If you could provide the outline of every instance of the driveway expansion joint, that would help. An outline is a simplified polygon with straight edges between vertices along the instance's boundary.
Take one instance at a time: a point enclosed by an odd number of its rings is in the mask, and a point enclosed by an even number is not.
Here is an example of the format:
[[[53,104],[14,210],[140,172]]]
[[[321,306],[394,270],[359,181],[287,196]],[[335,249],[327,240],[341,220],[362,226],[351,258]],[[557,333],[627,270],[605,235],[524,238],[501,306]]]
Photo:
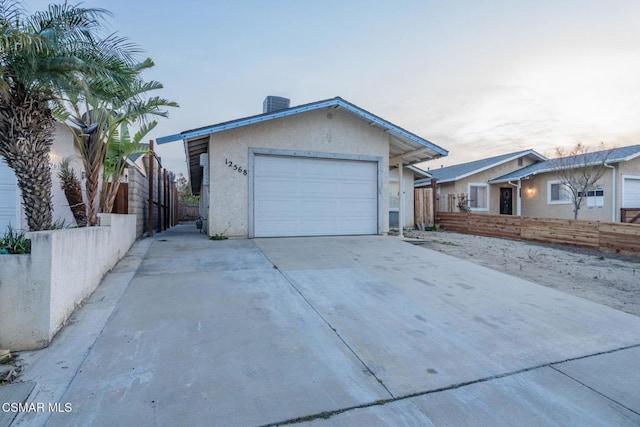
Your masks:
[[[516,371],[504,373],[469,381],[454,384],[436,389],[412,393],[388,399],[382,399],[362,404],[314,414],[262,425],[258,427],[273,427],[289,425],[321,419],[328,419],[332,417],[352,410],[369,408],[395,402],[456,389],[480,383],[488,382],[499,379],[512,376],[546,367],[550,368],[566,376],[599,395],[627,410],[639,416],[639,413],[616,401],[557,369],[552,365],[558,365],[564,363],[616,352],[640,347],[640,343],[629,346],[583,356],[568,359],[562,361],[549,363],[521,369]]]
[[[640,416],[640,412],[636,411],[620,402],[619,402],[612,398],[602,393],[596,389],[590,386],[568,374],[558,369],[554,366],[550,366],[550,368],[572,380],[604,398],[617,405],[635,414]]]
[[[322,315],[295,285],[286,274],[275,266],[272,261],[254,242],[256,247],[278,271],[286,281],[300,296],[306,303],[316,314],[335,334],[338,338],[347,348],[362,365],[367,373],[371,375],[391,397],[393,399],[395,396],[384,383],[373,371],[356,352],[340,334],[336,328]]]

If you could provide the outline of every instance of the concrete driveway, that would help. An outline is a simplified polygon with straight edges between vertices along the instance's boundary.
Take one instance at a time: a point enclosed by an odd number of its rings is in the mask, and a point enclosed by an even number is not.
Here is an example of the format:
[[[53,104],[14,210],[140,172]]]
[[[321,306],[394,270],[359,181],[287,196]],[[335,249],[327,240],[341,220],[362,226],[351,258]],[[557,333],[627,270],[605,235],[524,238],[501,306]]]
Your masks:
[[[71,367],[58,385],[57,401],[72,404],[72,412],[22,415],[17,420],[25,425],[37,419],[52,426],[175,425],[269,425],[297,422],[310,425],[640,425],[640,318],[403,242],[396,237],[325,237],[210,241],[193,231],[193,226],[180,226],[150,241],[148,250],[113,272],[132,279],[124,286],[105,281],[103,287],[79,313],[80,318],[91,318],[92,305],[110,286],[122,289],[111,296],[113,307],[93,344],[83,355],[64,353],[64,340],[72,339],[81,319],[62,332],[47,358]],[[45,399],[47,374],[36,379],[41,390],[31,400]]]

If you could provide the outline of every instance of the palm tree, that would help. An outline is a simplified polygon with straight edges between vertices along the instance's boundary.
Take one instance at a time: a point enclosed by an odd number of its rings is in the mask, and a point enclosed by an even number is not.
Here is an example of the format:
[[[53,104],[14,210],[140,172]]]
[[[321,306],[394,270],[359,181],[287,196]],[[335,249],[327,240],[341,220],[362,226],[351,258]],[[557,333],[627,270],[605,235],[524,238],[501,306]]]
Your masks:
[[[70,157],[63,160],[60,164],[60,169],[58,172],[61,188],[64,192],[75,220],[78,227],[86,226],[86,208],[83,199],[81,182],[76,175],[74,169],[70,165]]]
[[[128,124],[125,122],[121,123],[118,130],[112,136],[108,143],[108,150],[105,158],[100,201],[100,210],[105,213],[111,213],[113,209],[114,204],[124,171],[127,165],[127,161],[132,154],[147,154],[149,150],[148,146],[142,144],[143,139],[157,124],[157,120],[147,124],[143,124],[137,132],[131,137]]]
[[[85,183],[87,202],[87,216],[89,225],[97,225],[97,213],[99,209],[103,212],[110,212],[115,194],[111,194],[107,184],[110,177],[116,192],[123,169],[116,168],[113,159],[108,159],[109,151],[114,156],[120,149],[120,157],[124,151],[136,149],[143,137],[156,126],[156,122],[146,123],[149,116],[168,117],[167,107],[178,107],[177,103],[156,96],[147,97],[147,93],[164,88],[161,83],[154,81],[144,82],[141,77],[141,73],[155,64],[149,59],[132,67],[126,84],[104,79],[100,76],[88,79],[86,84],[67,90],[65,96],[61,96],[55,111],[56,117],[63,122],[72,130],[83,159],[86,178]],[[129,138],[128,125],[141,122],[140,130],[135,134],[136,143],[128,146],[122,137]],[[101,174],[103,178],[103,193],[99,207],[98,198]]]
[[[54,130],[54,119],[50,107],[59,92],[79,85],[85,76],[100,76],[102,80],[126,84],[130,79],[132,59],[135,49],[125,40],[112,35],[105,38],[96,37],[103,18],[109,14],[106,10],[67,5],[50,5],[47,10],[26,16],[20,2],[15,0],[0,0],[0,153],[16,174],[29,229],[33,231],[50,229],[51,225],[51,175],[49,156]]]

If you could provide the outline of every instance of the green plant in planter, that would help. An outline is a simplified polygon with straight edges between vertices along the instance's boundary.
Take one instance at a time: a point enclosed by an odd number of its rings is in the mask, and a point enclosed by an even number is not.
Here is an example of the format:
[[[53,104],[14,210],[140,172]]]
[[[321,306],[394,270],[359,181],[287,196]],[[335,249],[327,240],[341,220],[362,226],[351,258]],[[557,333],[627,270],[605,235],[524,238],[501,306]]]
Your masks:
[[[221,234],[216,234],[208,238],[211,240],[226,240],[229,238]]]
[[[19,231],[15,230],[9,225],[6,232],[0,236],[0,254],[29,254],[31,251],[31,241],[26,236],[24,231]]]

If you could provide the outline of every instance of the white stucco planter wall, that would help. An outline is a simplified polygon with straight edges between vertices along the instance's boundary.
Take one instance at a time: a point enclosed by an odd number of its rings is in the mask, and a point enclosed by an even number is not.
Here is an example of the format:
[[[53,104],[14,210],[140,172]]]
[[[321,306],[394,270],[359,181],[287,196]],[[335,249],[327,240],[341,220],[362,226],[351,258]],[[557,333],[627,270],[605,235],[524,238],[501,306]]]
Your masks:
[[[33,251],[28,255],[0,255],[0,348],[8,348],[12,350],[28,350],[46,347],[78,305],[91,295],[103,277],[126,253],[136,239],[136,215],[100,215],[100,226],[72,229],[29,233]]]

